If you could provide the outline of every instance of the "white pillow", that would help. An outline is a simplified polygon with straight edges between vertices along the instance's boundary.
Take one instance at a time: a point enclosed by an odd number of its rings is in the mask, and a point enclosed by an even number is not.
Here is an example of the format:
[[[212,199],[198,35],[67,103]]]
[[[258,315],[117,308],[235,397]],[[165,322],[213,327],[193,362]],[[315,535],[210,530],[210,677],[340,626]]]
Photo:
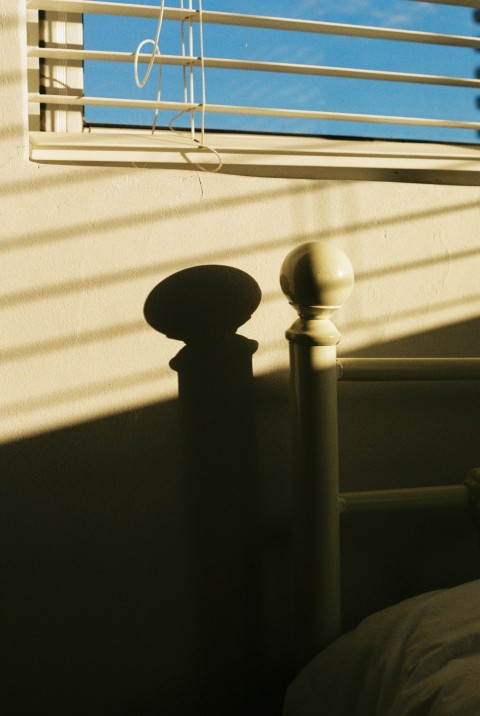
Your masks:
[[[288,688],[285,700],[283,716],[480,716],[480,579],[454,588],[427,593],[407,600],[368,617],[354,630],[342,636],[313,659]]]

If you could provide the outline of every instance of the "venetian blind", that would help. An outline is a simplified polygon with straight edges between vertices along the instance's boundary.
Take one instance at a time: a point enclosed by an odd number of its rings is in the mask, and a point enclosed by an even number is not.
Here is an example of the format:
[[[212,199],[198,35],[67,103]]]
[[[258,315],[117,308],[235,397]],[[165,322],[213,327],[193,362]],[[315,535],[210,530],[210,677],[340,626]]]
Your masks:
[[[465,134],[465,141],[473,142],[480,129],[480,120],[470,114],[468,118],[459,115],[457,103],[447,97],[440,115],[418,114],[416,101],[406,102],[402,113],[389,113],[371,104],[366,111],[344,110],[311,101],[311,95],[286,89],[283,94],[288,101],[283,105],[279,100],[282,80],[294,78],[297,83],[307,77],[311,83],[328,78],[330,82],[348,81],[351,87],[370,87],[379,82],[385,87],[414,86],[426,93],[430,89],[469,91],[473,107],[480,84],[480,79],[474,74],[476,53],[480,48],[480,38],[470,35],[324,21],[304,18],[233,12],[235,4],[224,1],[222,10],[210,10],[208,0],[200,8],[190,0],[189,7],[162,6],[162,21],[185,31],[187,39],[179,53],[159,51],[153,59],[150,50],[136,54],[139,64],[184,69],[184,88],[179,87],[178,97],[151,96],[131,97],[124,82],[116,96],[89,93],[76,79],[73,85],[68,79],[68,68],[80,68],[94,62],[116,66],[135,63],[134,44],[119,50],[100,46],[86,49],[83,44],[41,33],[39,45],[29,44],[29,55],[52,69],[49,83],[41,71],[38,91],[29,92],[29,102],[49,108],[60,107],[83,112],[89,107],[116,108],[131,112],[146,110],[190,116],[192,123],[208,122],[209,116],[228,118],[227,129],[244,128],[244,118],[274,118],[280,128],[294,120],[312,128],[312,133],[322,134],[322,128],[332,121],[345,125],[409,126],[451,130]],[[220,44],[210,38],[221,37],[227,28],[252,28],[259,32],[268,32],[270,45],[287,47],[292,37],[313,38],[318,44],[326,40],[352,38],[357,41],[370,41],[394,48],[400,43],[415,53],[418,48],[435,48],[451,52],[470,52],[472,59],[464,75],[433,71],[419,72],[312,62],[297,62],[295,51],[280,62],[259,56],[254,58],[219,56],[216,51]],[[148,5],[138,3],[98,2],[91,0],[27,0],[27,9],[39,11],[39,18],[68,21],[79,17],[140,18],[150,21],[153,32],[160,13],[159,3]],[[233,102],[239,93],[230,90],[244,83],[239,77],[260,77],[261,92],[250,93],[251,102]],[[452,5],[464,8],[480,8],[480,0],[425,0],[432,5]],[[192,39],[199,26],[209,31],[208,40],[201,49]],[[215,72],[215,93],[209,92],[209,73]],[[403,0],[408,5],[420,4],[415,0]],[[262,3],[251,3],[254,9],[261,9]],[[197,77],[197,90],[193,89],[194,72]],[[367,100],[370,94],[368,90],[363,93]],[[354,95],[354,90],[342,93]]]

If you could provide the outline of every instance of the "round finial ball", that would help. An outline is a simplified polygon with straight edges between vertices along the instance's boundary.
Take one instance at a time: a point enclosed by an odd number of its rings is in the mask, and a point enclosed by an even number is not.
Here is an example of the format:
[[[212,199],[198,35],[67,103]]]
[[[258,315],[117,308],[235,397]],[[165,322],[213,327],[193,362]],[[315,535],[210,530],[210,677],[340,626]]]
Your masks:
[[[354,278],[353,268],[348,258],[343,251],[325,241],[317,241],[304,244],[294,249],[288,254],[283,263],[280,276],[281,288],[292,304],[299,307],[322,307],[334,310],[342,306],[349,296],[353,288]]]

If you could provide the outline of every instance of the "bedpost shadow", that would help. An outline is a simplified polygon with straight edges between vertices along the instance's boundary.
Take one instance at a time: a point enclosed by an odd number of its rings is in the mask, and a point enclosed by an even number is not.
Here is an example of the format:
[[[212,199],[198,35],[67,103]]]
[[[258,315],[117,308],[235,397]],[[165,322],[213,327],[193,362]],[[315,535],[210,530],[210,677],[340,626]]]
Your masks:
[[[252,357],[258,346],[256,342],[237,334],[237,329],[248,320],[259,304],[261,296],[260,288],[252,278],[240,270],[228,266],[206,265],[187,269],[174,274],[156,286],[148,296],[145,306],[145,318],[152,327],[169,337],[187,343],[169,364],[178,374],[187,509],[189,516],[192,587],[195,607],[194,621],[196,665],[202,696],[197,713],[245,713],[247,694],[252,698],[259,672],[255,649],[260,640],[260,599],[256,550],[257,510],[257,465],[255,423],[255,403]]]

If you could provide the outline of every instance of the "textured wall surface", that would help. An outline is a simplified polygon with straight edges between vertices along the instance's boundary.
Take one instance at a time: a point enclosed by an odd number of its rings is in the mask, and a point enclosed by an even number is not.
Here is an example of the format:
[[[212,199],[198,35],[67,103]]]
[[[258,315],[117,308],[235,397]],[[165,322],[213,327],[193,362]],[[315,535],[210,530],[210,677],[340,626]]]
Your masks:
[[[148,169],[38,165],[28,161],[25,27],[16,0],[7,0],[0,12],[1,262],[1,427],[4,455],[1,477],[1,548],[6,580],[1,599],[7,634],[2,641],[10,666],[2,696],[7,714],[276,714],[291,670],[287,354],[283,332],[295,317],[280,291],[277,275],[285,254],[297,244],[320,237],[333,242],[349,254],[357,276],[353,297],[337,315],[344,353],[363,355],[479,355],[478,264],[480,213],[479,188],[387,183],[287,180]],[[439,457],[442,481],[457,480],[478,456],[478,409],[470,391],[425,395],[393,391],[391,407],[385,407],[385,395],[343,392],[342,458],[350,488],[360,473],[361,484],[396,483],[404,473],[410,483],[413,456]],[[183,390],[178,398],[178,375],[168,364],[184,344],[157,331],[144,319],[145,302],[157,284],[186,268],[213,266],[212,280],[223,310],[206,301],[203,318],[196,309],[207,289],[180,294],[184,314],[193,316],[204,340],[191,366],[183,353]],[[238,333],[259,343],[256,353],[237,351],[212,332],[212,322],[229,316],[215,278],[224,274],[224,266],[240,270],[260,288],[262,300]],[[402,586],[412,576],[405,565],[395,575]],[[427,427],[410,422],[408,404]],[[445,413],[451,407],[458,426],[452,429]],[[350,561],[357,539],[348,531]],[[390,464],[396,464],[394,477],[385,477]],[[401,463],[397,455],[400,443],[406,448]],[[251,308],[247,294],[239,312]],[[432,470],[424,481],[436,482]]]

